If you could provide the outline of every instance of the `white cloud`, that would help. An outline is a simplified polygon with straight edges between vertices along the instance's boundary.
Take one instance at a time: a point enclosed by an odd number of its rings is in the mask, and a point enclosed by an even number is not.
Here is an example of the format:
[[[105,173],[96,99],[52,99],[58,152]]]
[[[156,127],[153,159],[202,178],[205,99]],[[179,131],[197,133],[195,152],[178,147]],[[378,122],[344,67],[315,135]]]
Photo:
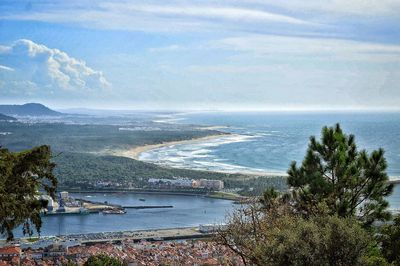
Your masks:
[[[3,65],[0,65],[0,71],[14,71],[14,69]]]
[[[353,15],[365,17],[390,16],[395,17],[399,17],[400,1],[396,0],[328,0],[324,1],[318,0],[306,0],[308,1],[300,0],[282,1],[270,0],[245,0],[249,3],[255,3],[263,5],[270,5],[283,8],[287,10],[291,10],[299,12],[315,12],[314,16],[319,12],[323,12],[329,15],[341,15],[339,16]],[[242,0],[237,2],[243,2]]]
[[[358,20],[373,19],[377,17],[382,18],[391,18],[400,19],[400,0],[328,0],[324,1],[316,0],[292,0],[288,1],[276,0],[213,0],[191,1],[180,0],[164,1],[120,1],[106,0],[100,1],[70,0],[68,1],[40,2],[31,4],[34,8],[28,11],[8,8],[14,12],[2,12],[1,19],[33,20],[60,23],[75,23],[85,27],[92,27],[106,29],[137,30],[161,32],[168,31],[213,31],[222,29],[227,31],[248,30],[262,30],[269,31],[268,27],[277,23],[294,30],[298,27],[303,31],[305,26],[318,26],[321,22],[336,25],[341,25],[343,15]],[[315,32],[312,27],[307,33]]]
[[[351,60],[364,60],[378,62],[398,62],[400,59],[400,45],[381,44],[339,39],[317,38],[289,37],[269,35],[247,35],[245,36],[224,38],[210,42],[203,46],[215,49],[224,49],[239,52],[251,53],[258,55],[290,56],[294,56],[318,58],[324,58],[328,60],[340,59]]]
[[[271,11],[266,8],[262,9],[255,7],[243,5],[233,5],[228,2],[217,3],[212,1],[171,1],[167,2],[153,1],[105,1],[91,2],[83,1],[77,2],[73,0],[56,5],[45,2],[35,4],[35,8],[26,13],[18,11],[0,14],[0,19],[25,20],[43,21],[57,23],[69,23],[78,24],[83,27],[108,29],[161,32],[168,32],[191,31],[189,32],[224,30],[228,31],[249,29],[257,25],[274,25],[279,24],[297,26],[312,25],[313,23],[291,15]]]
[[[111,11],[122,13],[133,12],[146,13],[161,16],[187,17],[232,20],[246,22],[260,22],[260,21],[285,23],[296,24],[305,24],[308,22],[298,19],[292,17],[260,10],[239,7],[225,6],[189,5],[143,5],[137,4],[115,3],[111,4],[107,3],[100,6],[108,8]]]
[[[170,45],[163,47],[150,48],[149,51],[152,52],[168,52],[179,51],[186,50],[189,48],[180,45],[172,44],[174,45]]]
[[[187,66],[187,70],[194,73],[223,73],[228,74],[249,73],[253,73],[251,74],[257,73],[257,74],[269,72],[279,70],[280,66],[279,67],[275,66],[255,65],[235,66],[237,65],[205,65],[207,66],[201,65],[192,65],[188,67]]]
[[[0,49],[0,58],[2,62],[7,62],[7,66],[0,66],[0,75],[2,82],[0,85],[0,95],[33,95],[42,96],[51,94],[56,96],[75,95],[89,95],[97,92],[101,92],[108,89],[111,85],[105,78],[101,72],[88,67],[84,61],[76,59],[57,49],[52,49],[43,45],[37,44],[30,40],[22,39],[15,42],[10,46]]]

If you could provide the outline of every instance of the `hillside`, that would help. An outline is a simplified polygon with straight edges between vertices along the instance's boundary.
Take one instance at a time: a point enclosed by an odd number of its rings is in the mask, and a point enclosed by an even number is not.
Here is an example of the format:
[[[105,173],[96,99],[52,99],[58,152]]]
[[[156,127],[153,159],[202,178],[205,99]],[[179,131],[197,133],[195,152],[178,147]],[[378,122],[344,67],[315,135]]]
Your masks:
[[[13,117],[5,115],[1,113],[0,114],[0,121],[16,121],[17,119]]]
[[[28,104],[18,105],[0,105],[0,113],[7,115],[28,116],[58,116],[63,115],[62,113],[52,110],[49,108],[41,104],[37,103],[26,103]]]

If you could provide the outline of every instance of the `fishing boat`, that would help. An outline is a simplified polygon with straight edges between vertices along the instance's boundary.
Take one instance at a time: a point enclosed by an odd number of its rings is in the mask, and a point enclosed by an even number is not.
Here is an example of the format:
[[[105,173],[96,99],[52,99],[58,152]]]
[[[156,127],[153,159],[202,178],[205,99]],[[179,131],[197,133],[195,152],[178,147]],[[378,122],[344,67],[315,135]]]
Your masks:
[[[104,214],[125,214],[126,212],[125,210],[121,209],[106,209],[101,212]]]

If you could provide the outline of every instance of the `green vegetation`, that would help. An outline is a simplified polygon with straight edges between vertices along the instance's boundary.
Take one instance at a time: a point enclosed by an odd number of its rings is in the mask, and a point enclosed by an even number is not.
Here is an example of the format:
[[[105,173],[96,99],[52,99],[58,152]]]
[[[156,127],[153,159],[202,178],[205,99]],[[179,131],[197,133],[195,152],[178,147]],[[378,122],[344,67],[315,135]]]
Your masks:
[[[222,133],[214,130],[199,130],[190,126],[177,126],[169,125],[161,130],[147,131],[129,131],[119,130],[120,126],[112,125],[90,124],[85,125],[49,123],[36,123],[32,124],[20,123],[0,123],[0,128],[13,134],[1,137],[1,144],[13,151],[19,151],[31,148],[45,143],[51,145],[54,155],[53,161],[57,164],[54,173],[59,181],[59,187],[63,189],[74,189],[83,190],[100,189],[93,186],[98,181],[111,181],[120,183],[126,188],[127,186],[141,188],[146,186],[148,178],[171,178],[175,176],[198,179],[202,178],[223,180],[226,188],[238,188],[242,189],[239,193],[246,196],[260,195],[265,188],[270,187],[283,191],[287,188],[286,181],[280,177],[253,177],[237,174],[231,174],[168,168],[127,158],[108,155],[103,155],[113,150],[126,149],[147,144],[154,144],[176,140],[182,140]],[[135,121],[140,125],[154,126],[151,122]]]
[[[221,132],[210,130],[200,130],[190,127],[173,127],[162,130],[137,131],[119,130],[122,126],[114,125],[92,124],[74,124],[52,123],[36,123],[32,124],[24,123],[12,123],[0,122],[0,128],[5,131],[13,133],[1,138],[1,145],[15,151],[25,150],[33,147],[45,144],[51,146],[54,153],[62,152],[85,153],[102,153],[109,151],[121,149],[125,149],[148,144],[157,144],[170,141],[188,140],[193,138],[202,137],[214,134],[222,134]],[[154,126],[153,124],[140,124],[136,126]]]
[[[30,237],[26,239],[26,241],[31,243],[35,242],[39,240],[39,237]]]
[[[271,188],[266,190],[261,198],[235,211],[229,219],[228,226],[219,232],[216,241],[228,247],[242,258],[245,265],[400,265],[400,218],[396,217],[393,224],[387,224],[380,227],[369,226],[376,221],[387,221],[390,217],[384,197],[390,194],[392,187],[387,184],[386,163],[382,150],[374,151],[369,155],[364,151],[358,152],[352,135],[346,137],[339,125],[329,128],[324,126],[320,143],[311,137],[309,148],[302,165],[298,168],[294,162],[288,171],[288,184],[291,188],[289,192],[280,193]]]
[[[393,185],[388,183],[389,178],[386,173],[387,165],[382,148],[369,154],[364,150],[358,152],[353,134],[348,136],[343,133],[338,123],[334,128],[323,127],[321,141],[317,141],[314,136],[310,138],[310,143],[301,167],[297,167],[294,161],[288,171],[288,184],[293,190],[292,196],[298,211],[310,215],[326,210],[331,215],[337,215],[341,217],[350,217],[356,215],[365,225],[370,225],[377,220],[388,220],[391,214],[387,211],[388,203],[385,198],[392,193]]]
[[[400,265],[400,214],[394,219],[392,224],[383,225],[379,233],[380,233],[378,237],[380,244],[381,242],[382,252],[389,262],[395,265]]]
[[[38,198],[38,191],[43,190],[54,199],[54,195],[57,184],[57,180],[53,174],[55,164],[50,161],[51,157],[51,152],[49,146],[40,146],[29,150],[17,153],[13,153],[6,149],[0,147],[0,234],[6,236],[7,240],[13,240],[13,230],[22,224],[23,235],[28,234],[30,237],[33,233],[33,226],[39,234],[42,223],[40,216],[41,209],[47,206],[47,201]]]
[[[242,199],[243,198],[239,195],[235,193],[225,192],[220,191],[216,191],[208,194],[209,197],[213,198],[224,199],[237,201]]]
[[[146,188],[148,178],[161,178],[184,177],[196,179],[204,178],[207,179],[218,179],[224,181],[225,187],[230,188],[241,188],[240,194],[248,196],[257,195],[267,187],[273,187],[278,190],[284,190],[287,188],[285,180],[281,177],[250,177],[239,174],[231,174],[200,171],[160,167],[156,165],[122,157],[112,156],[102,156],[90,154],[74,153],[63,153],[53,158],[57,165],[55,170],[55,174],[58,178],[60,183],[60,187],[87,190],[94,189],[93,183],[98,180],[105,180],[123,183],[132,187]]]
[[[99,255],[91,256],[84,264],[84,266],[123,266],[124,264],[121,260],[117,258],[111,257],[105,254],[101,254]]]
[[[280,215],[268,211],[261,214],[252,209],[252,215],[234,215],[227,230],[218,237],[218,242],[231,247],[249,265],[327,265],[363,265],[369,254],[369,250],[374,243],[371,236],[352,218],[340,218],[336,216],[316,216],[306,219],[293,215],[280,213]]]

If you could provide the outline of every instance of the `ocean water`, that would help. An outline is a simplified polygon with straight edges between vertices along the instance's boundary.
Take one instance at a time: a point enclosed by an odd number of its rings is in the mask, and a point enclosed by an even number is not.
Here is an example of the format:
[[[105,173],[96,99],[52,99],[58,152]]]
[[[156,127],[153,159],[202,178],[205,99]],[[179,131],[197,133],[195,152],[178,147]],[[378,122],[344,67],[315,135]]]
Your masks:
[[[283,113],[236,113],[223,113],[210,112],[206,113],[188,113],[172,116],[157,122],[174,123],[181,123],[217,127],[222,131],[231,133],[235,135],[204,141],[198,141],[188,144],[174,145],[148,151],[140,155],[140,159],[146,161],[172,167],[194,169],[230,172],[265,172],[279,174],[285,174],[291,162],[296,161],[300,164],[306,151],[310,136],[313,135],[319,138],[323,126],[333,126],[337,123],[341,124],[342,128],[346,134],[354,134],[359,149],[365,149],[370,152],[375,149],[384,148],[388,165],[387,174],[392,178],[399,178],[400,174],[400,113]],[[393,194],[388,198],[391,208],[400,210],[400,185],[396,185]]]
[[[173,117],[169,117],[164,122],[182,123],[218,127],[222,131],[235,134],[233,135],[206,141],[198,141],[187,144],[174,145],[145,152],[140,155],[140,159],[151,162],[175,167],[232,172],[249,171],[285,174],[292,160],[300,163],[305,154],[310,136],[313,135],[319,138],[322,127],[326,125],[331,126],[340,123],[345,133],[355,135],[359,149],[370,151],[381,147],[385,149],[388,166],[387,172],[391,176],[400,176],[400,113],[266,113],[223,113],[210,112],[206,113],[192,113],[178,114]]]

